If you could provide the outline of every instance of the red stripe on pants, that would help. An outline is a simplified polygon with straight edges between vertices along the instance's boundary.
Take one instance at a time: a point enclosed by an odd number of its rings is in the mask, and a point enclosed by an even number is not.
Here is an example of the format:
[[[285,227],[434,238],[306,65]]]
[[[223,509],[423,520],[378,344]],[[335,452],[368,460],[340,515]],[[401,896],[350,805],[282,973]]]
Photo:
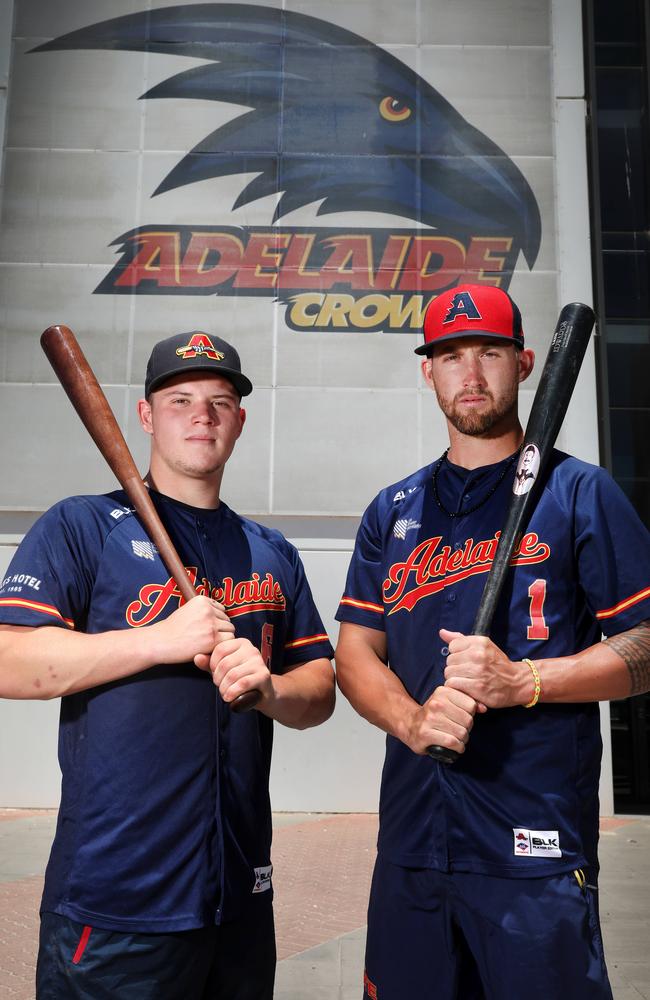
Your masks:
[[[78,964],[82,957],[88,942],[92,930],[92,926],[84,926],[82,933],[72,960],[72,964]]]

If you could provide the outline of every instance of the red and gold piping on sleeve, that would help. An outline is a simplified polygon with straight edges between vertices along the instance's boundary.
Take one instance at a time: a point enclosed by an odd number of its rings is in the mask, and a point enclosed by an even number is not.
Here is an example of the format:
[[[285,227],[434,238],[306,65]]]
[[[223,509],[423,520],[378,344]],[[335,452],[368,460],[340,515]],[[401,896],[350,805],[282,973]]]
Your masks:
[[[340,600],[340,605],[347,606],[366,611],[369,611],[384,615],[384,607],[375,603],[361,600],[349,596],[345,596]]]
[[[611,618],[650,597],[650,586],[624,599],[611,608],[596,612],[596,619],[601,620]]]
[[[54,618],[63,623],[71,629],[74,629],[74,620],[64,617],[56,607],[44,603],[17,597],[0,598],[0,609],[4,607],[9,608],[19,608],[42,614],[49,617]]]
[[[312,644],[322,642],[329,642],[329,636],[325,633],[320,633],[318,634],[293,640],[285,644],[284,649],[297,649]]]

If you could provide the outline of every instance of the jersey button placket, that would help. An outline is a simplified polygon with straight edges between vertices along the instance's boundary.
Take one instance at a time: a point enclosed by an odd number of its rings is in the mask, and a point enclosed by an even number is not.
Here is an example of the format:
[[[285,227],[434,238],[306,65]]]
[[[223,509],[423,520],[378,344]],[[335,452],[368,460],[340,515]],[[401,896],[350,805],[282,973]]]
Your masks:
[[[439,814],[439,824],[435,838],[436,853],[444,870],[449,870],[449,826],[454,823],[455,807],[453,800],[458,796],[453,781],[454,774],[448,773],[454,769],[444,764],[438,764],[439,786],[441,794]],[[445,575],[445,587],[439,619],[440,626],[452,631],[457,630],[457,583],[447,581],[456,574],[447,568]],[[449,650],[448,646],[435,636],[439,643],[440,657],[444,680],[444,671]],[[448,544],[452,554],[459,546],[459,542],[451,528]],[[465,500],[464,496],[458,505],[459,510]]]

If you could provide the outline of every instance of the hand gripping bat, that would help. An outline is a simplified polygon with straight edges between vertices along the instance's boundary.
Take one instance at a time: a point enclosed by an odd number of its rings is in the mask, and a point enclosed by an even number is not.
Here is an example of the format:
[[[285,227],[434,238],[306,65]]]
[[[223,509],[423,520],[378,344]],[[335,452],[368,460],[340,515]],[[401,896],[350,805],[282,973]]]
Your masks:
[[[581,303],[572,303],[564,306],[561,311],[534,399],[525,433],[514,483],[512,495],[495,554],[484,588],[471,633],[488,637],[492,621],[510,566],[510,562],[517,542],[531,514],[537,494],[536,487],[548,462],[572,395],[596,316],[590,307]],[[448,748],[434,745],[427,748],[427,755],[441,762],[451,764],[460,754]]]
[[[64,325],[53,325],[44,331],[40,340],[41,346],[80,418],[127,495],[184,599],[188,601],[197,595],[183,564],[162,522],[139,473],[116,419],[104,394],[72,331]],[[233,711],[238,713],[251,710],[261,697],[260,691],[251,690],[240,695],[229,705]]]

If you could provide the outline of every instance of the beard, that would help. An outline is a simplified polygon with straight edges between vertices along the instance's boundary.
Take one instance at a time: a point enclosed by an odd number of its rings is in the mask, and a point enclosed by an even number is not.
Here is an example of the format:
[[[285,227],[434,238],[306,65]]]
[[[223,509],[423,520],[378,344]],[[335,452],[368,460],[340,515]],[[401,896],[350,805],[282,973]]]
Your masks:
[[[460,401],[464,396],[471,394],[471,390],[465,390],[451,399],[444,396],[436,389],[436,394],[440,408],[447,419],[458,432],[471,437],[490,436],[491,431],[516,414],[517,410],[518,382],[515,381],[511,387],[495,398],[492,392],[486,389],[476,391],[486,398],[486,402],[481,410],[473,409],[463,409]]]

